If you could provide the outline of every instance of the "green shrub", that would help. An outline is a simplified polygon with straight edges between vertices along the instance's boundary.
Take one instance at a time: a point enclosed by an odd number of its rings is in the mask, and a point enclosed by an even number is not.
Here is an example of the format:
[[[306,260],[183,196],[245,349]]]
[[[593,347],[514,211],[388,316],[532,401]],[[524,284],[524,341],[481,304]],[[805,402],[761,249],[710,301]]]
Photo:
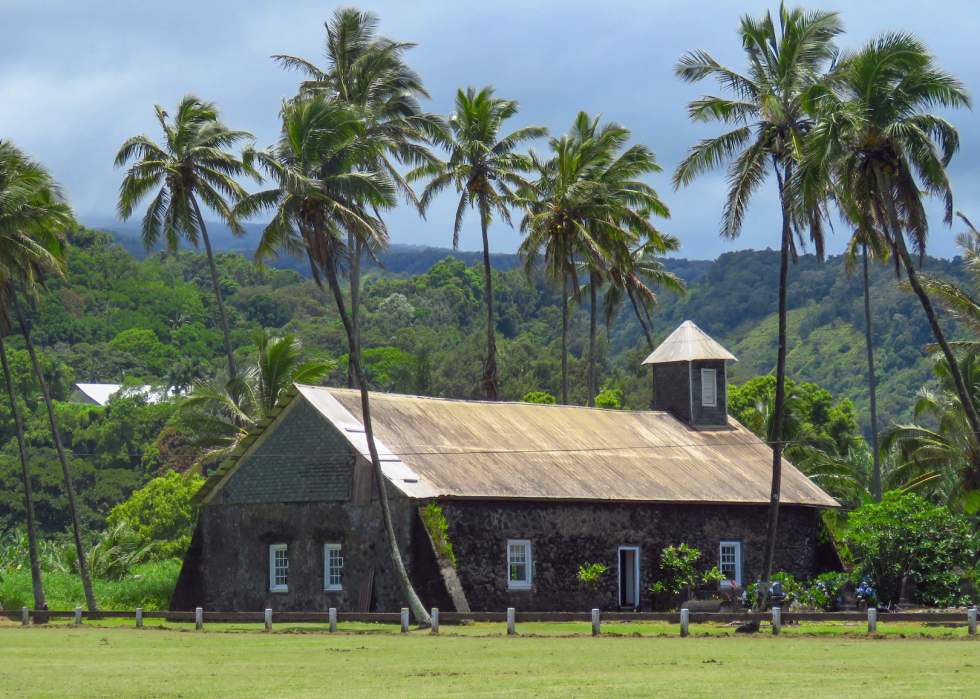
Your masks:
[[[546,392],[531,392],[526,394],[522,399],[523,402],[545,404],[556,404],[556,397]]]
[[[945,606],[963,603],[959,596],[959,576],[953,568],[959,568],[971,574],[975,569],[979,541],[966,517],[954,513],[945,507],[936,507],[914,494],[895,491],[884,495],[881,503],[864,505],[850,514],[844,537],[854,556],[855,572],[870,579],[884,603],[896,603],[899,598],[901,581],[906,574],[913,574],[917,583],[917,601],[922,604]]]
[[[586,586],[586,591],[590,598],[594,598],[598,593],[598,585],[602,576],[607,570],[607,566],[595,563],[591,564],[586,563],[580,567],[576,577],[580,581]]]
[[[114,507],[107,518],[108,527],[114,528],[123,523],[127,524],[137,536],[137,542],[140,547],[151,545],[153,557],[160,558],[182,558],[189,545],[196,521],[196,507],[189,504],[189,500],[205,481],[198,476],[186,477],[174,471],[160,478],[153,479],[142,489],[133,493],[129,500]]]
[[[439,506],[435,501],[430,501],[422,512],[423,521],[432,540],[439,557],[450,561],[453,567],[456,568],[456,560],[452,545],[447,536],[448,523]]]

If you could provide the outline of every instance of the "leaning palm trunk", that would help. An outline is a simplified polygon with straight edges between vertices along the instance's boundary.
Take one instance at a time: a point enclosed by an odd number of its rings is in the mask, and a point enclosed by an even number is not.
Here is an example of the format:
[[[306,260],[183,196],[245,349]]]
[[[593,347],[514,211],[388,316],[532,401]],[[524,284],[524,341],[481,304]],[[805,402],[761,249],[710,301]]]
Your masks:
[[[382,511],[383,523],[397,577],[417,623],[426,626],[431,625],[431,620],[414,589],[407,573],[395,535],[385,483],[380,461],[374,440],[367,383],[361,364],[359,341],[350,319],[332,260],[324,266],[329,285],[334,296],[338,310],[348,336],[350,364],[354,366],[355,373],[360,386],[363,425],[374,471]]]
[[[873,481],[875,502],[881,502],[882,494],[882,487],[880,457],[879,453],[876,408],[876,384],[873,352],[868,263],[867,245],[863,245],[863,280],[866,346],[869,375],[871,425],[873,456]]]
[[[350,314],[354,335],[359,338],[360,278],[360,265],[363,252],[362,242],[352,232],[348,237],[348,248],[355,253],[351,256],[349,272],[350,288]],[[348,365],[347,388],[352,389],[358,388],[359,385],[353,363],[349,360]]]
[[[219,311],[228,363],[230,380],[234,381],[236,377],[235,367],[228,320],[219,283],[218,275],[208,233],[195,196],[190,196],[198,221],[202,238],[204,242],[216,299]]]
[[[486,293],[488,318],[487,323],[487,357],[483,372],[482,383],[487,400],[495,401],[499,399],[495,322],[493,296],[492,268],[490,258],[488,236],[488,220],[489,212],[488,205],[481,201],[480,207]]]
[[[892,232],[892,241],[905,269],[912,290],[917,295],[929,321],[930,326],[948,364],[950,373],[954,381],[958,395],[971,430],[975,435],[980,435],[980,420],[958,363],[939,324],[937,315],[929,297],[921,285],[913,262],[905,244],[903,231],[899,221],[894,199],[885,174],[879,166],[875,166],[876,183],[883,198]]]
[[[81,577],[88,610],[92,612],[98,611],[98,605],[95,597],[88,566],[85,548],[82,539],[82,530],[76,494],[68,465],[57,419],[55,414],[49,389],[41,367],[15,291],[11,289],[11,294],[13,298],[18,320],[47,409],[52,436],[62,469],[71,512],[78,565]]]
[[[30,470],[24,434],[23,422],[14,388],[5,346],[2,336],[0,336],[0,359],[11,407],[11,412],[14,420],[25,488],[25,505],[27,520],[29,556],[33,590],[35,610],[47,610],[47,605],[41,575],[37,543],[37,532]]]
[[[632,288],[627,287],[627,292],[638,321],[645,335],[651,353],[654,349],[652,334],[652,329],[648,327],[643,318]]]
[[[783,220],[780,259],[780,274],[778,294],[778,339],[773,428],[771,437],[772,457],[772,475],[770,500],[767,521],[767,535],[761,574],[753,607],[754,611],[765,609],[775,553],[781,486],[783,439],[783,425],[785,398],[785,368],[787,349],[787,295],[789,255],[792,243],[792,235],[787,188],[790,175],[789,166],[784,179],[779,179],[779,186]]]
[[[595,407],[595,397],[598,392],[597,377],[596,345],[597,325],[597,293],[596,286],[598,282],[596,273],[591,273],[590,284],[590,301],[591,305],[590,314],[589,361],[589,371],[588,382],[589,398],[588,403],[589,407]]]

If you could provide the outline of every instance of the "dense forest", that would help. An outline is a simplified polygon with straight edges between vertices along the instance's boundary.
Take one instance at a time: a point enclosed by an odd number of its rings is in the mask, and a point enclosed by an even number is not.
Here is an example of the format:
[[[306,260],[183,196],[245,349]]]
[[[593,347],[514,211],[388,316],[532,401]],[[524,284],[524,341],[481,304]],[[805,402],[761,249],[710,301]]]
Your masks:
[[[82,229],[71,234],[70,281],[51,279],[46,295],[28,313],[70,450],[87,530],[100,530],[110,509],[150,479],[172,469],[183,470],[195,459],[186,449],[191,439],[176,424],[173,402],[149,403],[139,395],[120,398],[104,408],[65,402],[74,382],[152,383],[186,393],[196,380],[216,375],[223,368],[223,344],[205,256],[189,251],[136,259],[105,232]],[[472,254],[396,248],[364,277],[361,336],[372,389],[478,399],[485,316],[482,275]],[[659,292],[660,309],[654,316],[658,338],[689,317],[731,349],[741,359],[730,374],[736,384],[771,372],[775,356],[775,251],[726,252],[715,263],[666,258],[667,267],[689,282],[687,295]],[[842,259],[802,257],[790,270],[790,377],[826,388],[847,411],[849,399],[862,426],[867,419],[860,278],[845,275]],[[334,306],[310,279],[293,269],[259,268],[241,254],[219,253],[216,257],[238,358],[245,364],[254,352],[249,333],[261,327],[300,338],[307,358],[330,358],[338,364],[327,383],[346,385],[346,340]],[[528,279],[507,255],[496,256],[501,391],[505,400],[520,400],[531,391],[555,394],[560,390],[560,296],[544,279]],[[897,287],[892,268],[873,269],[872,292],[882,422],[907,421],[914,391],[932,382],[931,356],[922,349],[932,339],[914,297]],[[19,335],[9,339],[12,373],[26,413],[40,527],[50,536],[64,532],[69,523],[63,485],[37,384]],[[649,373],[639,365],[649,350],[633,312],[627,305],[600,334],[601,384],[613,405],[641,410],[650,404]],[[9,408],[0,404],[0,533],[23,522],[23,488]],[[573,403],[585,404],[588,309],[580,306],[573,316],[570,366]],[[925,270],[959,280],[965,276],[961,263],[927,258]],[[419,259],[432,265],[418,275]]]

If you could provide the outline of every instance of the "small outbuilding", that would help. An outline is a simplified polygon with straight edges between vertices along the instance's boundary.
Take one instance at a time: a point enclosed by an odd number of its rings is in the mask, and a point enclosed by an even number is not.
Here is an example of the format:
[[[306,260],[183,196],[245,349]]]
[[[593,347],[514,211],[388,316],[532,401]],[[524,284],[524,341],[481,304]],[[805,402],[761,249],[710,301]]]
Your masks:
[[[541,404],[463,401],[380,393],[371,394],[373,426],[396,530],[406,566],[424,604],[446,610],[492,610],[577,611],[598,605],[608,609],[641,608],[659,574],[661,549],[684,542],[703,551],[700,569],[719,568],[733,587],[756,580],[762,564],[773,455],[767,445],[727,415],[727,362],[736,358],[688,320],[644,362],[655,366],[655,411],[625,411]],[[387,550],[357,391],[296,385],[208,479],[193,501],[201,505],[198,523],[173,598],[172,609],[322,611],[332,607],[347,611],[396,611],[405,605]],[[776,568],[804,580],[817,574],[819,510],[838,504],[790,463],[784,461]],[[597,598],[590,598],[576,575],[582,564],[605,564]]]

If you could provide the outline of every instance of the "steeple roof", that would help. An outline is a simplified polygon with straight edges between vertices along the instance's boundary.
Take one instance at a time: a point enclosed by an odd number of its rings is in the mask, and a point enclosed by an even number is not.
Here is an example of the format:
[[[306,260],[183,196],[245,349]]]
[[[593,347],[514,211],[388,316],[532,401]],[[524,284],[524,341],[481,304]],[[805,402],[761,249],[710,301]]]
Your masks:
[[[650,354],[642,363],[646,365],[685,361],[708,360],[728,360],[737,361],[737,358],[698,327],[692,321],[688,320],[683,323]]]

